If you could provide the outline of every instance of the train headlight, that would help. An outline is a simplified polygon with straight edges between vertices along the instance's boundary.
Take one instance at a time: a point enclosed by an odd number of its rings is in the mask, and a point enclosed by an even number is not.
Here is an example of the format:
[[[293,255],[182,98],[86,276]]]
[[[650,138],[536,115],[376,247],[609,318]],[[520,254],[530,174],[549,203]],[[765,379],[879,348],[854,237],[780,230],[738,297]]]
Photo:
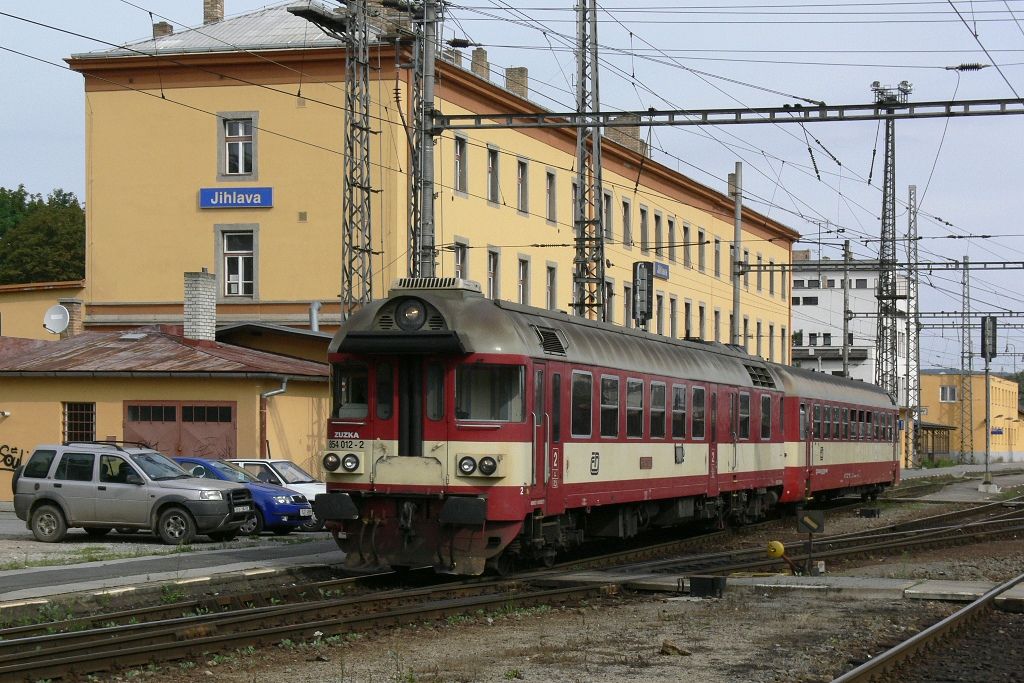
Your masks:
[[[426,307],[423,301],[416,299],[409,299],[404,301],[397,307],[396,316],[397,325],[403,330],[408,331],[414,331],[420,329],[424,324],[426,320]]]
[[[479,462],[479,469],[480,473],[486,476],[492,475],[496,472],[498,465],[497,461],[494,457],[488,456],[483,456]]]
[[[341,460],[341,467],[347,472],[355,472],[359,467],[360,461],[358,455],[351,453],[347,453]]]
[[[323,465],[326,471],[336,471],[341,465],[341,460],[336,453],[327,453],[323,458]]]
[[[465,476],[473,475],[477,468],[477,464],[474,458],[467,456],[463,456],[458,462],[458,468],[461,474]]]

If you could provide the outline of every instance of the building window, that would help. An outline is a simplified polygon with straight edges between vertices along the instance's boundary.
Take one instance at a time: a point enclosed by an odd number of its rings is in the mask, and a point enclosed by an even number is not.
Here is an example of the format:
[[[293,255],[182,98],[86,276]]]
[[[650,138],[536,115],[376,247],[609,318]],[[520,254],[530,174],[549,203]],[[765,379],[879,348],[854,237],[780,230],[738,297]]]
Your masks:
[[[827,279],[826,282],[826,288],[835,288],[836,286],[836,280],[834,279]]]
[[[518,261],[518,273],[517,277],[518,297],[518,302],[524,305],[529,305],[529,260],[520,258]]]
[[[663,249],[663,235],[662,216],[659,214],[655,214],[654,223],[655,221],[655,253],[660,258],[664,256]]]
[[[455,191],[466,193],[468,188],[467,151],[467,140],[462,137],[456,136],[454,140],[454,179]]]
[[[667,220],[667,235],[669,256],[669,260],[675,262],[677,259],[677,251],[675,221],[671,218]]]
[[[700,272],[704,272],[706,268],[706,243],[704,231],[699,229],[697,233],[698,263],[698,269]]]
[[[642,206],[639,211],[640,221],[640,248],[643,253],[647,253],[649,249],[648,218],[648,210]]]
[[[787,297],[787,273],[784,265],[780,273],[781,297],[784,301]]]
[[[223,244],[224,274],[223,291],[225,296],[253,297],[255,280],[254,273],[255,246],[253,232],[223,232]]]
[[[768,329],[768,339],[769,353],[768,360],[774,363],[775,359],[775,340],[774,335],[775,329],[773,324],[769,324]]]
[[[819,303],[819,297],[815,296],[813,297],[809,297],[805,296],[802,300],[802,304],[808,306],[812,306],[810,305],[817,306]],[[794,297],[794,304],[798,300]]]
[[[831,333],[823,333],[822,338],[823,336],[823,346],[832,346],[832,337]]]
[[[714,274],[716,278],[721,278],[721,243],[720,239],[716,238],[714,240]]]
[[[605,308],[607,312],[607,318],[606,322],[610,323],[614,323],[614,298],[615,294],[614,289],[614,281],[606,278],[605,285]]]
[[[866,289],[868,286],[867,279],[855,279],[855,289]]]
[[[762,321],[757,321],[755,326],[756,334],[756,340],[755,344],[756,350],[756,355],[760,357],[763,356],[762,349]]]
[[[773,260],[769,260],[768,282],[769,290],[769,295],[774,296],[775,292],[775,270],[774,272],[775,263]]]
[[[746,315],[743,318],[743,332],[742,345],[745,351],[749,352],[749,319]]]
[[[498,288],[499,284],[499,254],[497,251],[489,250],[487,256],[487,296],[492,299],[497,299],[499,294]]]
[[[90,441],[95,440],[96,428],[95,422],[96,412],[95,403],[66,402],[62,404],[63,408],[63,441]]]
[[[494,203],[500,203],[499,170],[499,150],[488,148],[487,155],[488,201]]]
[[[631,207],[629,200],[622,200],[622,219],[623,245],[627,247],[632,247],[632,240]]]
[[[743,277],[743,285],[745,289],[749,289],[750,255],[748,250],[743,250],[743,264],[744,268]]]
[[[468,279],[467,261],[468,249],[465,243],[456,242],[453,246],[454,264],[454,276],[457,278]]]
[[[756,260],[757,271],[756,276],[756,289],[758,292],[762,292],[763,272],[762,268],[763,264],[763,259],[761,255],[757,255]]]
[[[942,385],[940,388],[940,402],[957,402],[958,391],[956,385]]]
[[[520,160],[517,163],[517,209],[521,212],[528,212],[528,165],[526,161]]]
[[[805,284],[806,288],[811,289],[815,289],[820,288],[820,280],[816,279],[808,279]]]
[[[677,338],[678,334],[677,315],[677,299],[673,298],[670,298],[670,336],[673,338]]]
[[[800,289],[804,288],[805,284],[803,279],[799,280],[794,279],[793,282],[793,289]]]
[[[787,349],[789,344],[789,340],[787,336],[787,328],[782,326],[780,334],[780,340],[781,344],[780,353],[780,363],[787,364]]]
[[[688,268],[692,267],[691,229],[688,223],[684,222],[682,230],[683,252],[683,263],[684,267]]]
[[[632,289],[630,285],[624,285],[623,290],[623,312],[624,310],[623,326],[628,327],[633,327],[633,319],[632,306],[633,300],[632,293]]]
[[[799,297],[793,297],[792,300],[792,304],[793,306],[797,306],[801,305],[801,298]]]
[[[609,241],[613,240],[613,221],[612,217],[613,197],[611,193],[604,193],[603,199],[602,216],[604,227],[604,231],[605,239]]]
[[[698,330],[699,338],[703,340],[706,338],[706,310],[704,304],[699,304],[698,309]]]
[[[221,176],[229,179],[244,176],[251,179],[256,176],[256,125],[255,114],[235,114],[231,115],[221,115],[223,123],[220,133],[222,143],[221,147],[222,153]]]
[[[808,345],[813,347],[818,346],[818,337],[819,337],[818,333],[808,333]]]
[[[556,289],[557,275],[557,270],[555,266],[547,266],[546,271],[546,307],[550,310],[557,310],[557,293]]]
[[[692,318],[691,314],[692,305],[690,301],[684,301],[684,338],[692,338]]]
[[[657,293],[656,298],[656,328],[657,334],[662,335],[664,334],[663,305],[663,295]]]
[[[720,310],[716,309],[713,313],[714,342],[721,342],[720,335],[720,331],[721,315]]]
[[[556,178],[555,173],[550,171],[546,173],[545,190],[546,214],[546,219],[551,222],[555,222],[557,217],[557,211]]]

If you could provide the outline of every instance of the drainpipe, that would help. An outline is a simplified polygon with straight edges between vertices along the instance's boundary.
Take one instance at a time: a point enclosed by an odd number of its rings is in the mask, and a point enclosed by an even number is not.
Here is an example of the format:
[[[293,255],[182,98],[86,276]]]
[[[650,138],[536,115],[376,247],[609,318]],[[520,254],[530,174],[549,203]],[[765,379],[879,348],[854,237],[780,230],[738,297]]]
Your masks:
[[[309,308],[309,320],[310,330],[316,332],[320,331],[319,322],[319,311],[322,305],[321,301],[315,301],[310,303]]]
[[[270,397],[285,393],[287,389],[288,378],[283,378],[280,388],[260,393],[259,418],[260,458],[265,459],[269,458],[267,436],[267,422],[268,400]]]

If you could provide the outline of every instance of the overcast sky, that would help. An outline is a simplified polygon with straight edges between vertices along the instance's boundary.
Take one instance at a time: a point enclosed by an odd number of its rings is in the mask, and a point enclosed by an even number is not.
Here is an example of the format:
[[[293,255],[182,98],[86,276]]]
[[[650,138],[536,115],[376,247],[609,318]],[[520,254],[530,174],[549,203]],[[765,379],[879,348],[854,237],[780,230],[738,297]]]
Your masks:
[[[778,106],[805,98],[835,104],[870,103],[872,81],[890,85],[910,80],[916,101],[1019,97],[1024,91],[1024,0],[930,1],[748,0],[609,0],[599,3],[602,109]],[[807,247],[839,259],[841,239],[851,238],[856,258],[877,256],[877,242],[861,242],[879,235],[882,139],[876,122],[843,122],[801,126],[759,125],[707,128],[654,128],[649,134],[654,158],[716,189],[725,189],[725,178],[738,160],[744,162],[745,203],[803,232]],[[77,37],[0,15],[0,132],[0,185],[45,193],[58,186],[84,197],[83,82],[78,74],[7,51],[14,50],[57,64],[72,53],[91,51],[148,37],[153,19],[172,21],[178,31],[202,23],[202,0],[4,1],[0,11],[81,34]],[[921,260],[1024,261],[1024,166],[1024,116],[898,121],[897,126],[897,232],[905,233],[907,185],[918,187]],[[570,0],[466,0],[448,6],[445,37],[466,37],[487,47],[493,68],[528,65],[532,99],[551,109],[572,109],[573,54],[567,47],[575,30]],[[973,310],[1021,310],[1023,271],[991,273],[973,271]],[[960,272],[938,272],[922,281],[922,310],[960,310]],[[959,365],[960,340],[957,332],[926,332],[922,342],[924,367]],[[228,17],[269,4],[251,0],[224,0]],[[1006,331],[999,340],[1024,354],[1024,331]],[[999,64],[962,75],[944,68],[965,63]],[[795,307],[793,329],[808,324]],[[987,239],[952,239],[964,235],[993,235]],[[997,366],[1013,369],[1007,356]],[[811,144],[819,181],[807,148]],[[902,242],[897,258],[906,260]]]

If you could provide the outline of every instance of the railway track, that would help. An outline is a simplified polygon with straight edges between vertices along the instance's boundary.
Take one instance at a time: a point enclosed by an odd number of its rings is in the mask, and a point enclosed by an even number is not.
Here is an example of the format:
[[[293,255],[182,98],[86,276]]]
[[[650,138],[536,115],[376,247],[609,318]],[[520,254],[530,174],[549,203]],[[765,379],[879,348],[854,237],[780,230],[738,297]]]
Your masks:
[[[979,599],[932,626],[834,679],[832,683],[878,683],[889,682],[912,683],[941,680],[976,682],[1020,680],[1020,660],[1005,656],[1008,651],[999,647],[1019,647],[1019,635],[1024,624],[1024,615],[1001,613],[994,608],[996,598],[1017,585],[1024,584],[1024,573],[990,590]]]

